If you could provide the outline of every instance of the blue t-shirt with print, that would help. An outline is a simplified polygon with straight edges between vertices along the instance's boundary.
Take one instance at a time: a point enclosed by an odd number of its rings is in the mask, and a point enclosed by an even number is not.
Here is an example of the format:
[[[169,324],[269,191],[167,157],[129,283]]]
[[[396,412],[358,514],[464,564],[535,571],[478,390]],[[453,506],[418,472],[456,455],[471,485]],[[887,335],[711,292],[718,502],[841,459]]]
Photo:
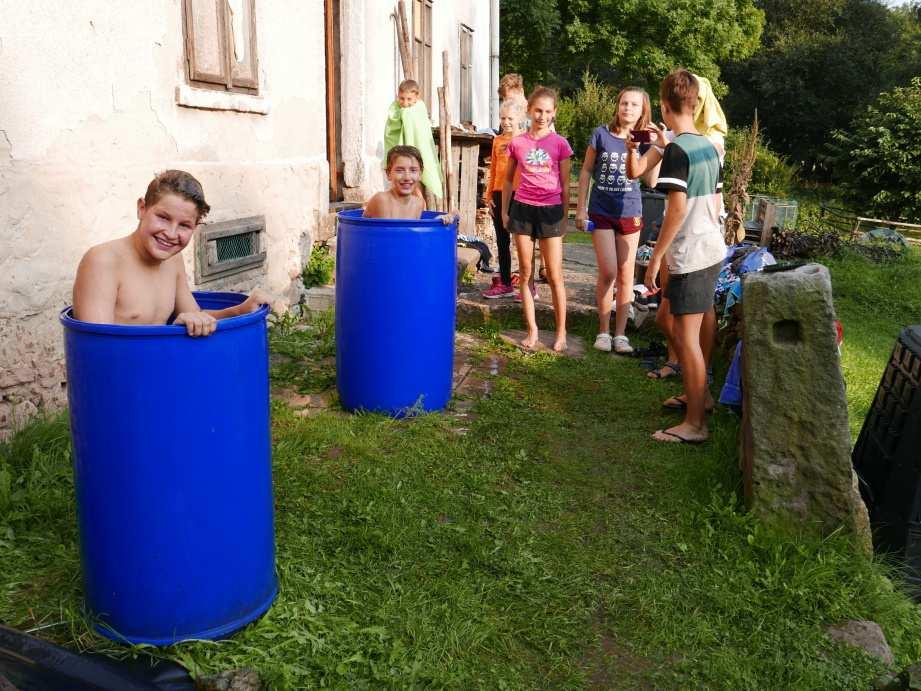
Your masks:
[[[594,184],[591,191],[588,210],[590,214],[597,214],[617,218],[642,216],[642,200],[639,180],[629,180],[626,175],[626,164],[629,153],[624,139],[613,136],[606,124],[596,128],[590,136],[589,144],[595,151],[595,163],[593,173]],[[645,153],[649,145],[640,145],[640,154]]]

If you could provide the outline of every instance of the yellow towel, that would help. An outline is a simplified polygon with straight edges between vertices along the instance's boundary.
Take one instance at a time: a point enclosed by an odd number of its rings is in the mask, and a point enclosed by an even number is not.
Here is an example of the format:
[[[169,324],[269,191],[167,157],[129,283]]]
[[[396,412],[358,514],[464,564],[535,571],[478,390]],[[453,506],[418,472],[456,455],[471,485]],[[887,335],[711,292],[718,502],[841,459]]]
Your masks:
[[[699,102],[694,114],[695,127],[700,134],[710,137],[716,133],[724,137],[728,134],[728,125],[722,109],[713,92],[712,87],[708,79],[698,75],[694,75],[698,81],[699,87]]]

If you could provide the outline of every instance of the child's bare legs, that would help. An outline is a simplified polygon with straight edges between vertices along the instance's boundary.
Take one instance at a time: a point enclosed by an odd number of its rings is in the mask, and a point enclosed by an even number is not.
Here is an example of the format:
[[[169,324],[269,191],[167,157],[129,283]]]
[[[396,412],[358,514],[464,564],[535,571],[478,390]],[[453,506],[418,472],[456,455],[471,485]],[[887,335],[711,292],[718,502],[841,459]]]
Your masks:
[[[516,233],[514,236],[518,258],[519,270],[519,288],[522,300],[522,307],[527,329],[527,337],[520,342],[526,348],[533,348],[538,341],[538,329],[535,314],[534,300],[530,287],[533,275],[533,257],[534,241],[530,236]]]
[[[717,321],[714,308],[702,314],[702,320],[700,330],[699,339],[700,349],[704,359],[705,374],[709,369],[713,351],[715,346],[715,342],[717,327]],[[711,410],[716,406],[709,387],[709,380],[705,392],[704,404],[706,412]],[[685,392],[676,396],[671,399],[685,402],[688,400]],[[678,361],[683,370],[684,365],[680,360],[680,355]],[[708,380],[710,375],[706,374],[707,381]]]
[[[662,432],[655,433],[654,438],[661,441],[674,441],[676,437],[690,441],[702,441],[708,437],[706,414],[707,377],[705,360],[701,345],[701,330],[704,319],[704,313],[692,314],[674,315],[674,325],[673,334],[680,364],[687,405],[685,417],[683,422]]]
[[[618,274],[617,254],[613,229],[596,229],[592,233],[592,240],[596,255],[598,270],[596,285],[596,301],[599,323],[598,334],[610,333],[610,319],[613,306],[612,289]]]
[[[629,308],[633,301],[633,289],[635,269],[635,263],[640,233],[627,234],[614,233],[617,267],[616,271],[617,289],[616,299],[615,336],[624,336],[629,313]]]
[[[665,296],[669,275],[667,266],[663,263],[660,270],[659,281],[660,290],[659,295],[659,304],[655,317],[656,324],[665,337],[667,346],[667,363],[678,363],[678,355],[675,345],[673,336],[674,320],[670,310],[670,301]],[[667,364],[661,368],[648,374],[649,378],[657,379],[673,376],[674,368]]]
[[[566,298],[565,287],[562,274],[562,237],[552,237],[540,240],[541,255],[547,278],[551,291],[555,317],[556,336],[553,348],[555,352],[561,352],[567,348],[566,331]]]

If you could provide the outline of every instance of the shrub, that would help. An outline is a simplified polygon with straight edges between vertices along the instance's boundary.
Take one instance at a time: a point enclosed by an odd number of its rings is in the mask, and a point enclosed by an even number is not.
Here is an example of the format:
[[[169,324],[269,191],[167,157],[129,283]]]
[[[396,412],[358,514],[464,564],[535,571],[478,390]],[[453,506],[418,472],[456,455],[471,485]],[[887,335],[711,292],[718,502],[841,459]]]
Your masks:
[[[610,122],[614,115],[617,90],[611,86],[600,82],[596,77],[587,72],[583,76],[583,87],[573,96],[559,99],[555,124],[558,133],[567,138],[575,153],[575,158],[581,160],[593,129],[600,125]]]
[[[885,218],[921,222],[921,138],[917,135],[921,129],[921,77],[915,77],[910,84],[881,94],[875,102],[853,121],[848,131],[836,130],[833,134],[828,161],[837,180],[847,191],[854,202],[863,207],[865,212]]]
[[[310,257],[302,272],[302,278],[305,288],[310,288],[316,286],[321,286],[330,284],[333,278],[335,269],[335,261],[329,252],[329,248],[325,245],[316,245],[312,248]]]
[[[762,194],[779,197],[787,196],[796,178],[797,168],[762,142],[758,141],[756,149],[756,155],[751,178],[747,190],[749,194]],[[739,164],[742,151],[749,132],[749,127],[739,129],[731,129],[726,140],[726,157],[724,175],[724,189],[730,189],[735,172]]]

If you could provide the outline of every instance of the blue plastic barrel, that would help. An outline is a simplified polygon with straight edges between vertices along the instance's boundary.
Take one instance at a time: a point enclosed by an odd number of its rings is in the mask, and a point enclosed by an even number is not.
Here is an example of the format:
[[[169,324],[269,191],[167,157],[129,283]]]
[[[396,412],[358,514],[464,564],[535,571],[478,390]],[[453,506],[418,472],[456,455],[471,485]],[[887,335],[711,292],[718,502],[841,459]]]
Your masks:
[[[64,328],[81,556],[87,604],[99,632],[115,640],[164,646],[186,639],[209,639],[225,636],[263,614],[276,596],[268,377],[267,307],[256,312],[219,321],[214,335],[197,338],[188,337],[183,326],[138,326],[91,324],[73,319],[69,307],[60,314]],[[220,309],[240,303],[246,296],[230,293],[195,293],[204,309]]]
[[[419,220],[364,218],[360,209],[339,212],[336,258],[336,310],[337,382],[341,405],[348,410],[369,410],[399,417],[415,411],[434,411],[444,409],[451,397],[453,369],[457,271],[456,248],[457,227],[437,220],[438,212],[425,212]]]

